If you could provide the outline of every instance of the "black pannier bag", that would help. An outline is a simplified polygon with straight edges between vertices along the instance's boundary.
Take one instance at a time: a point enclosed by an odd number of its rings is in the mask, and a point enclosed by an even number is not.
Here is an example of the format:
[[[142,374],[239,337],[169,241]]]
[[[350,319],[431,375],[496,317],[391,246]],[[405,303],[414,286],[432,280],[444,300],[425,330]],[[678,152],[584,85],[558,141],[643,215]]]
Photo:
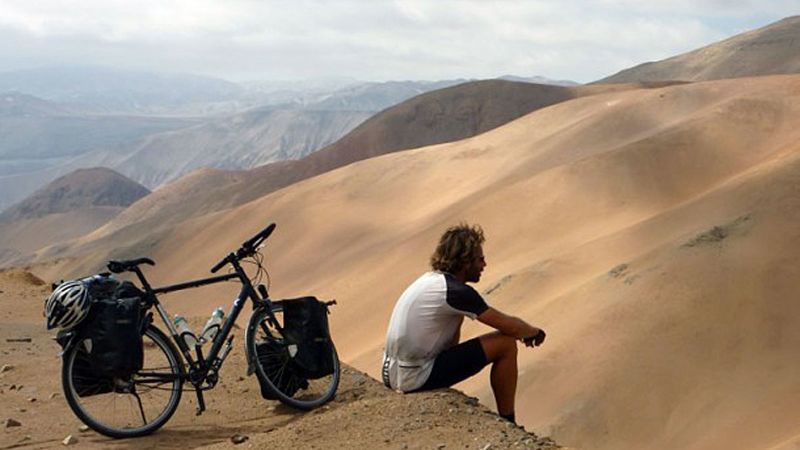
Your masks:
[[[91,344],[81,341],[76,343],[79,347],[75,356],[71,373],[71,382],[75,391],[79,397],[83,397],[112,392],[114,384],[113,377],[101,375],[96,372],[89,354],[86,348]],[[72,332],[58,335],[57,341],[64,349],[73,335]]]
[[[142,337],[146,323],[143,319],[141,306],[144,293],[127,281],[121,283],[108,276],[95,276],[87,281],[92,303],[88,315],[74,331],[75,345],[79,346],[73,365],[72,382],[77,394],[81,397],[111,392],[114,386],[113,377],[126,378],[142,368],[144,357]],[[66,335],[56,338],[63,348],[69,340]]]
[[[82,327],[82,340],[91,339],[91,344],[88,349],[88,355],[95,370],[99,375],[124,378],[141,369],[143,364],[143,353],[141,303],[141,297],[99,299],[94,302]]]
[[[334,351],[328,324],[328,306],[314,297],[304,297],[282,301],[284,317],[284,334],[289,345],[296,345],[296,353],[292,360],[297,374],[307,379],[316,379],[332,374],[334,370],[333,356]]]
[[[256,343],[256,349],[257,357],[261,366],[267,373],[270,380],[280,391],[288,396],[292,396],[300,389],[304,389],[308,387],[308,381],[295,373],[294,367],[290,360],[289,352],[286,346],[283,342],[276,340],[265,340],[267,341]],[[258,378],[261,390],[261,394],[263,398],[271,400],[277,400],[279,399],[270,389],[260,376]]]

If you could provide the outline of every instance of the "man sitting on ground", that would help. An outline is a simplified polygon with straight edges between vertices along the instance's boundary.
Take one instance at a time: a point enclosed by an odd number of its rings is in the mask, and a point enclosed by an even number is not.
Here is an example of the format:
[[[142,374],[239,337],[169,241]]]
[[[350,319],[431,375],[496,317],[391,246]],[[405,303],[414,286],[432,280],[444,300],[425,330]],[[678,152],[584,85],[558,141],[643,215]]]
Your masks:
[[[433,271],[424,274],[411,284],[399,298],[392,313],[385,344],[382,375],[385,386],[404,392],[423,391],[451,386],[476,374],[488,364],[492,364],[490,381],[500,415],[510,421],[515,423],[514,408],[517,379],[517,340],[522,340],[528,347],[542,345],[546,332],[516,317],[507,315],[487,305],[482,297],[467,282],[478,282],[486,264],[482,248],[485,239],[481,227],[463,224],[449,228],[443,235],[430,261]],[[464,316],[475,319],[498,330],[460,343],[460,330]]]

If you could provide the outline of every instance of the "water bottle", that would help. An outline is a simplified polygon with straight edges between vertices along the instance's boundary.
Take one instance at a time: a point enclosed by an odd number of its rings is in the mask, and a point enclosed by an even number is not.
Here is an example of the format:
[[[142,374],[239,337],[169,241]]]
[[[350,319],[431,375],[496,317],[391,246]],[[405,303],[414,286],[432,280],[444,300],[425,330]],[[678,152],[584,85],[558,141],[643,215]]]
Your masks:
[[[214,311],[204,327],[200,338],[202,342],[208,342],[212,341],[217,334],[221,328],[221,325],[223,321],[224,311],[221,307],[217,307]]]
[[[190,328],[186,320],[183,316],[176,315],[174,320],[174,324],[177,330],[178,334],[184,341],[189,348],[190,349],[194,349],[198,341],[197,337],[195,335]]]

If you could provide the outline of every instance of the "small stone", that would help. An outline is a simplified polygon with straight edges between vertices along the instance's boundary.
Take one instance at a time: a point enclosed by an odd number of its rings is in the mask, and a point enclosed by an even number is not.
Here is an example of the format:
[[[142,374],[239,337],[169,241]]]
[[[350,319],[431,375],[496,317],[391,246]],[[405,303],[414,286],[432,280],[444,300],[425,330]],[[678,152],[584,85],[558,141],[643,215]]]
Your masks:
[[[16,390],[17,388],[18,387],[14,384],[12,384],[9,388],[10,392],[12,390]]]
[[[33,397],[29,398],[28,397],[28,402],[31,402],[32,403],[37,401],[37,399]]]
[[[78,443],[78,439],[74,436],[72,435],[68,435],[62,442],[62,444],[66,446],[73,445]]]
[[[237,380],[240,381],[240,382],[245,380],[246,379],[242,376],[239,376]]]
[[[88,425],[82,424],[84,425],[79,426],[78,430],[83,433],[86,432],[88,432],[90,429]]]
[[[436,446],[437,450],[440,450],[445,448],[447,444],[441,443]]]
[[[236,434],[230,438],[230,439],[233,444],[238,444],[236,445],[243,443],[249,439],[249,437],[244,435]]]
[[[5,428],[17,427],[21,426],[21,423],[18,421],[12,418],[8,418],[5,422]]]
[[[0,368],[0,373],[5,373],[14,369],[14,366],[12,365],[6,364],[1,367]]]
[[[54,392],[50,394],[48,398],[51,399],[53,399],[59,396],[60,394],[56,392]]]
[[[490,450],[492,447],[491,443],[486,444],[485,446],[481,447],[481,450]]]

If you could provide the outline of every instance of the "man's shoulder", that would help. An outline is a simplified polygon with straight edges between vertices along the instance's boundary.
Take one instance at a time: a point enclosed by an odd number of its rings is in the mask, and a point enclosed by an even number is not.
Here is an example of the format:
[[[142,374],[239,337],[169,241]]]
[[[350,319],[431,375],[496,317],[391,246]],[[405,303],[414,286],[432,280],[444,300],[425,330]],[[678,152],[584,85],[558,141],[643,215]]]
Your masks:
[[[446,303],[455,309],[468,314],[473,319],[488,309],[488,306],[482,296],[471,286],[457,279],[453,275],[445,274],[446,286]]]
[[[442,273],[434,271],[428,271],[421,274],[412,284],[420,284],[441,283],[445,283],[445,275]]]

